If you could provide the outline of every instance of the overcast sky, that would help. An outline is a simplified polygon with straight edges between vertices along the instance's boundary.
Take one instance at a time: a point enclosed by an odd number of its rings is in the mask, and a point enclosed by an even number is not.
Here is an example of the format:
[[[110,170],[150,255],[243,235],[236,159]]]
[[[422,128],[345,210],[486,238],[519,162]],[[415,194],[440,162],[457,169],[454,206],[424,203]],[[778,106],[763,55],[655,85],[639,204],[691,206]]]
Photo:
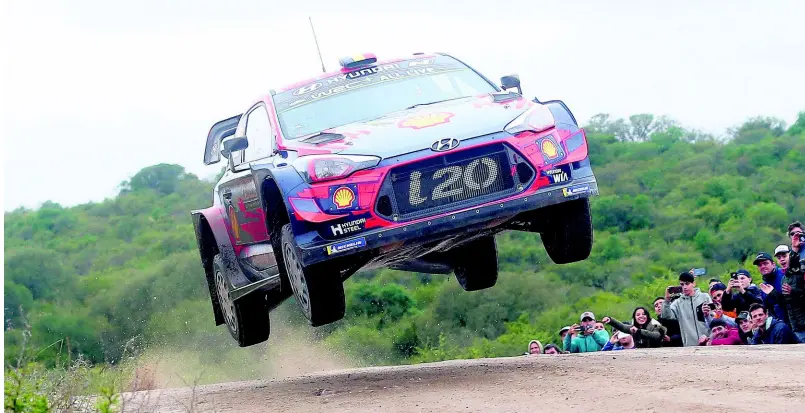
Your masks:
[[[174,162],[204,178],[214,174],[220,166],[204,167],[202,161],[204,140],[209,127],[217,121],[242,112],[254,100],[271,89],[317,74],[321,70],[307,18],[312,15],[328,71],[336,68],[339,56],[372,51],[382,59],[418,51],[449,51],[494,80],[505,74],[519,73],[527,97],[564,100],[582,122],[601,111],[621,118],[636,113],[665,114],[692,128],[718,134],[754,115],[777,116],[792,124],[798,111],[805,110],[805,36],[802,26],[804,1],[682,1],[664,2],[626,1],[461,1],[458,9],[433,0],[392,2],[342,1],[156,1],[89,1],[5,0],[3,85],[0,89],[5,151],[4,208],[35,207],[48,199],[67,206],[115,196],[117,185],[148,165]]]

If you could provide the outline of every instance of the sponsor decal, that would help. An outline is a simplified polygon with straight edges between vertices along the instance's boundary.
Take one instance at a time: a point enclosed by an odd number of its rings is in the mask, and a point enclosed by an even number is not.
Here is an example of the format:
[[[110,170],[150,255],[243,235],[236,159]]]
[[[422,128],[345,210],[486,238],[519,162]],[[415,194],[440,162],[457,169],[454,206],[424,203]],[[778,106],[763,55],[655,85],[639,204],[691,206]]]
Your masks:
[[[577,186],[573,186],[565,188],[563,188],[563,194],[566,198],[567,197],[580,194],[589,192],[590,188],[589,185],[581,185]]]
[[[332,200],[335,205],[337,209],[342,209],[351,207],[356,198],[355,194],[351,188],[345,186],[337,189],[333,192]]]
[[[335,237],[347,235],[355,233],[362,231],[365,227],[366,222],[366,218],[360,218],[356,219],[342,223],[330,225],[330,230],[333,236]]]
[[[543,169],[543,174],[549,178],[550,184],[554,184],[563,183],[569,181],[569,168],[565,165],[558,166],[560,167],[544,170]]]
[[[558,157],[559,153],[555,144],[550,139],[546,139],[542,141],[541,146],[542,153],[549,159],[554,159]]]
[[[362,238],[357,238],[332,244],[326,247],[328,256],[329,255],[337,254],[346,251],[366,246],[366,241],[364,237],[360,237]]]
[[[436,112],[438,113],[433,113],[421,115],[417,115],[400,121],[398,125],[401,128],[406,128],[421,129],[441,124],[448,123],[450,119],[455,114],[447,112]]]
[[[240,229],[236,211],[234,206],[230,205],[228,212],[233,235],[237,242],[240,240]]]

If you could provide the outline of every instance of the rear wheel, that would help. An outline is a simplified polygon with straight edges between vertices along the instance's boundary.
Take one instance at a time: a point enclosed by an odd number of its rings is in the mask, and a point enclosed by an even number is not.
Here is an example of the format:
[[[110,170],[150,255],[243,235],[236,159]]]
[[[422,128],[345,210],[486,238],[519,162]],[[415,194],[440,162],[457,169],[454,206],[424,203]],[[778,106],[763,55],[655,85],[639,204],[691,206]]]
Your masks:
[[[540,234],[547,253],[556,264],[564,264],[585,260],[590,254],[593,242],[593,230],[588,197],[578,199],[550,206],[541,210],[541,215],[550,218],[545,221],[544,229]]]
[[[312,326],[320,326],[337,321],[344,317],[345,311],[345,300],[343,284],[340,272],[330,264],[325,262],[311,266],[304,266],[297,252],[290,224],[286,224],[282,230],[282,252],[287,276],[295,297],[306,317]]]
[[[223,261],[220,254],[214,257],[213,268],[217,296],[228,331],[241,347],[250,346],[267,340],[270,334],[270,325],[269,312],[263,294],[258,291],[233,301],[230,296],[230,284],[224,268]]]
[[[498,277],[498,268],[497,253],[495,239],[493,235],[489,235],[476,239],[465,245],[453,250],[453,257],[454,273],[457,280],[461,286],[465,291],[474,291],[488,288],[495,285]]]

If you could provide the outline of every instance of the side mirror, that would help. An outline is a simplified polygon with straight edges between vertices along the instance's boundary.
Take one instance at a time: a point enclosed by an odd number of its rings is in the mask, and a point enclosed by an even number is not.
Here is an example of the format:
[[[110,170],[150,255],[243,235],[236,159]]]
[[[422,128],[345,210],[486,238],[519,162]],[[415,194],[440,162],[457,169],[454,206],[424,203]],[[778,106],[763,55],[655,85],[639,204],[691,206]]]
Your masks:
[[[245,136],[234,137],[236,136],[232,135],[231,136],[224,138],[221,143],[221,154],[226,157],[229,158],[232,152],[243,150],[248,147],[248,142]]]
[[[522,95],[519,76],[515,74],[511,74],[513,75],[509,75],[501,77],[501,85],[504,90],[515,88],[517,89],[518,93]]]

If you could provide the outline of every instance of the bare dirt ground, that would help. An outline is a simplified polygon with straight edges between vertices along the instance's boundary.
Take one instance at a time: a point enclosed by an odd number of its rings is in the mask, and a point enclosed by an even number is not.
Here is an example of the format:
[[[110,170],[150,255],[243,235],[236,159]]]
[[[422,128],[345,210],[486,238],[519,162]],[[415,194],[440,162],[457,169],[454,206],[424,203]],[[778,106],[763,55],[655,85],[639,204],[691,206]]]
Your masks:
[[[342,370],[281,379],[236,382],[125,394],[125,411],[194,412],[466,412],[681,412],[784,412],[805,411],[805,345],[702,347],[679,349],[657,349],[563,355],[464,360],[419,365]]]

